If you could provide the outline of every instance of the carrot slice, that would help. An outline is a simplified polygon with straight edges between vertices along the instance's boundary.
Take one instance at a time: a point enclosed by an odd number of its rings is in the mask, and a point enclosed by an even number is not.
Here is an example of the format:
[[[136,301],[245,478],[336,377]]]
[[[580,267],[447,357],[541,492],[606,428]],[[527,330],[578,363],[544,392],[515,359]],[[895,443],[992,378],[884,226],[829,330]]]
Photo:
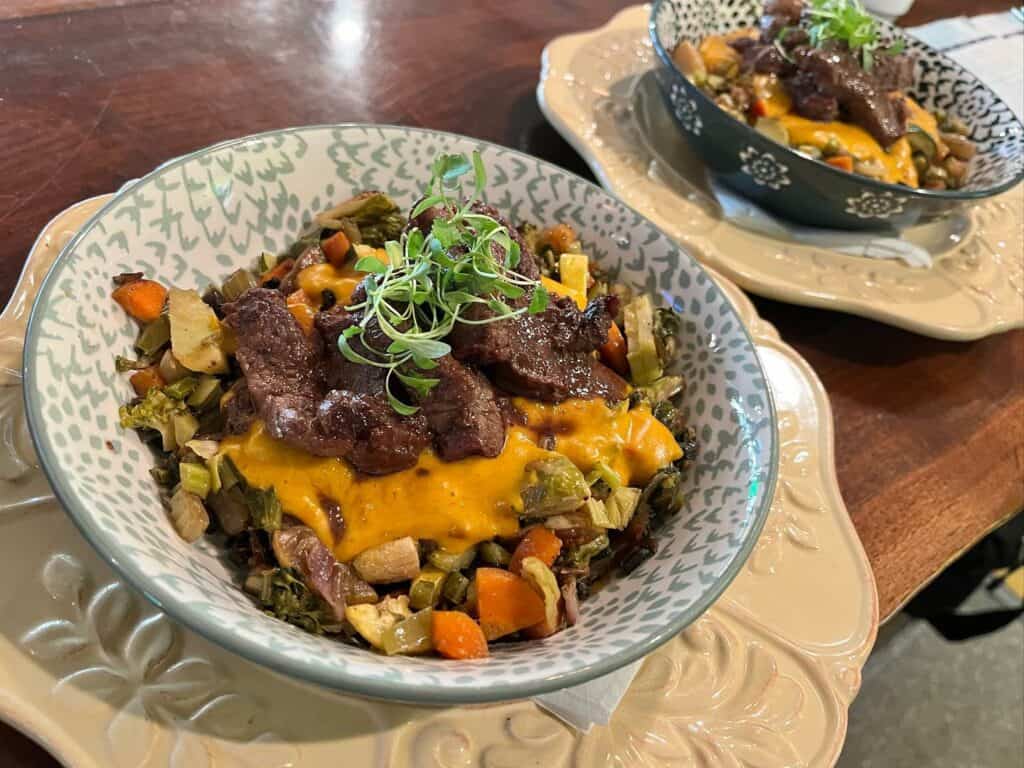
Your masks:
[[[510,571],[517,574],[521,573],[521,565],[523,560],[528,557],[536,557],[549,567],[553,564],[560,552],[562,545],[561,539],[549,529],[540,524],[529,529],[519,543],[513,553],[508,567]]]
[[[838,155],[831,157],[825,159],[826,163],[834,167],[847,172],[852,172],[854,167],[853,158],[849,156]]]
[[[346,235],[343,231],[339,231],[321,243],[321,247],[327,260],[333,265],[340,268],[346,261],[351,247],[351,243]]]
[[[133,318],[143,323],[147,323],[157,319],[161,313],[168,294],[167,288],[152,280],[141,279],[123,284],[113,291],[112,297]]]
[[[470,616],[459,611],[433,611],[432,638],[434,649],[444,656],[451,659],[476,659],[488,656],[487,641],[481,628]]]
[[[287,308],[302,328],[305,334],[308,335],[312,332],[316,310],[303,290],[299,289],[287,296],[286,301]]]
[[[485,567],[476,569],[475,579],[477,606],[481,629],[488,640],[493,640],[542,622],[546,617],[543,599],[537,594],[525,579],[502,569]]]
[[[599,349],[600,358],[605,364],[623,376],[628,375],[629,369],[627,355],[627,346],[625,337],[614,321],[609,325],[608,339]]]
[[[294,260],[289,258],[284,260],[271,269],[261,274],[259,279],[260,285],[264,285],[273,280],[282,280],[291,270],[294,265]]]
[[[160,373],[157,365],[153,365],[137,371],[128,379],[131,385],[138,396],[144,397],[149,390],[154,387],[161,387],[165,383]]]

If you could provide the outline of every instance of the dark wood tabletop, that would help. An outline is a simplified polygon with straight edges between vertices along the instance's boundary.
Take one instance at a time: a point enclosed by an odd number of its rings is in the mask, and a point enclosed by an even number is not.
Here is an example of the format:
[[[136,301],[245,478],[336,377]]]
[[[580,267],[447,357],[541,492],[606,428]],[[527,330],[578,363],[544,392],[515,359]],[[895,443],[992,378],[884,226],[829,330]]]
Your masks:
[[[397,123],[455,131],[518,148],[590,176],[581,160],[545,121],[534,100],[542,48],[554,36],[600,25],[625,3],[614,0],[502,0],[317,2],[292,0],[2,0],[0,22],[0,306],[8,297],[35,236],[53,215],[79,199],[111,191],[163,161],[220,140],[284,126],[348,121]],[[1024,333],[1018,331],[971,343],[938,342],[860,318],[757,299],[758,309],[814,367],[829,393],[835,412],[837,466],[841,490],[876,574],[882,617],[890,615],[960,552],[1024,505]],[[1011,0],[919,0],[901,23],[910,25],[953,15],[971,15],[1010,8]],[[0,764],[14,768],[57,765],[41,750],[0,724]]]

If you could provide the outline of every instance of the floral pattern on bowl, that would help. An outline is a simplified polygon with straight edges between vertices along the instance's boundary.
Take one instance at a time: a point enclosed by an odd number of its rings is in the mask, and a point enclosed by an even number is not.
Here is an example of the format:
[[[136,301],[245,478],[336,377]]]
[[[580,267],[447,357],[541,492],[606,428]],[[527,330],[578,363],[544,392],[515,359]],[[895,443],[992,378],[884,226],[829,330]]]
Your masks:
[[[662,64],[657,73],[660,87],[681,132],[710,170],[728,186],[778,215],[812,226],[842,229],[904,228],[946,214],[970,201],[977,201],[1010,189],[1024,179],[1024,127],[1009,107],[976,78],[952,60],[886,22],[878,21],[885,35],[902,41],[918,61],[919,79],[912,94],[925,108],[948,110],[969,124],[977,149],[967,186],[959,190],[935,191],[888,184],[833,168],[782,146],[727,114],[685,77],[672,61],[671,52],[681,39],[697,44],[706,36],[756,26],[763,3],[759,0],[657,0],[652,7],[649,26],[651,39]]]
[[[221,144],[168,163],[117,195],[70,242],[47,277],[34,306],[24,351],[27,415],[39,456],[57,495],[86,537],[122,576],[175,618],[222,646],[286,674],[367,696],[431,703],[466,703],[524,697],[585,681],[625,665],[656,648],[701,614],[733,578],[752,548],[766,514],[775,479],[777,458],[774,409],[756,353],[734,306],[693,259],[636,212],[580,178],[518,152],[450,134],[395,127],[349,125],[284,130]],[[618,578],[584,604],[581,624],[541,643],[498,645],[488,660],[455,664],[436,659],[385,657],[306,633],[264,615],[238,588],[235,575],[210,542],[190,547],[175,535],[162,510],[148,467],[151,459],[136,435],[119,431],[116,406],[127,397],[128,385],[113,370],[113,356],[131,349],[135,328],[108,299],[113,274],[139,269],[168,283],[201,287],[252,261],[260,249],[280,251],[318,210],[357,189],[381,188],[408,207],[419,195],[425,170],[437,152],[480,150],[489,170],[488,201],[518,220],[573,222],[594,259],[681,310],[685,321],[680,367],[688,373],[687,410],[701,440],[701,456],[688,481],[688,506],[659,536],[659,553],[627,577]]]

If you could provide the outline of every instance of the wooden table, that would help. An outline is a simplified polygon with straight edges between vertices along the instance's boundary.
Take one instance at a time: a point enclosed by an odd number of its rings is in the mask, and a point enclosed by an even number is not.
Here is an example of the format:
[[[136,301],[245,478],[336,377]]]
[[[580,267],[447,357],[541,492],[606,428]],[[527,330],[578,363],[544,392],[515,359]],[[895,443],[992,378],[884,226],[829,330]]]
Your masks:
[[[456,131],[516,147],[589,176],[581,160],[544,120],[534,100],[541,49],[553,36],[602,24],[623,2],[603,0],[415,2],[314,2],[239,0],[3,0],[0,19],[0,306],[7,299],[33,238],[53,214],[79,199],[113,190],[169,158],[224,139],[283,126],[348,121],[398,123]],[[835,413],[837,464],[841,490],[876,573],[882,618],[888,617],[953,558],[1024,505],[1024,331],[966,344],[933,341],[860,318],[757,300],[759,310],[812,364],[830,394]],[[1010,0],[918,0],[903,24],[1009,8]],[[51,758],[8,728],[0,725],[0,763],[9,766],[55,766]]]

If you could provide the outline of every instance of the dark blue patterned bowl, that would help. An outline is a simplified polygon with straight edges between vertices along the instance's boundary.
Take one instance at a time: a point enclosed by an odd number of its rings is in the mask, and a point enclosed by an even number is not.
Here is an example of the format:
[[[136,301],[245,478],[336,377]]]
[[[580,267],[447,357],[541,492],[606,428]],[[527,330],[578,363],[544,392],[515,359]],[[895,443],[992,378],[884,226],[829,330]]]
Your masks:
[[[919,77],[911,96],[929,110],[943,109],[968,123],[977,149],[967,185],[959,190],[935,191],[890,184],[839,170],[775,142],[725,112],[683,75],[672,60],[671,52],[682,39],[697,45],[706,36],[757,25],[763,0],[655,0],[650,19],[650,36],[663,65],[658,72],[658,82],[679,130],[708,167],[723,183],[774,214],[811,226],[842,229],[898,229],[947,214],[953,209],[1009,190],[1024,178],[1024,127],[1008,106],[980,81],[950,59],[885,22],[879,22],[886,35],[905,41],[907,51],[917,57]]]

